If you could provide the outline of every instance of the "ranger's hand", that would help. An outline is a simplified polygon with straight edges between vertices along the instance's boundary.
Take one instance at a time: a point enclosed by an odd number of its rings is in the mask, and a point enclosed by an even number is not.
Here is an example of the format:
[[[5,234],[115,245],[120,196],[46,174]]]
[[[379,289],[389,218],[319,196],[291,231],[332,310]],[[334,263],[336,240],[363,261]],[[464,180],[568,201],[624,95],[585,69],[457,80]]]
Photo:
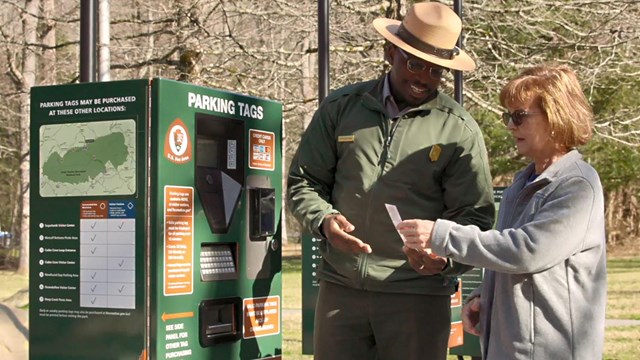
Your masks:
[[[426,250],[418,250],[414,248],[411,248],[405,245],[402,249],[408,259],[410,265],[415,271],[423,275],[432,275],[437,274],[443,271],[447,264],[447,260],[445,257],[441,257],[431,253]]]
[[[357,254],[360,253],[371,253],[372,251],[371,247],[356,237],[348,234],[356,229],[342,214],[332,214],[325,217],[322,223],[322,229],[326,238],[333,247],[344,252]]]

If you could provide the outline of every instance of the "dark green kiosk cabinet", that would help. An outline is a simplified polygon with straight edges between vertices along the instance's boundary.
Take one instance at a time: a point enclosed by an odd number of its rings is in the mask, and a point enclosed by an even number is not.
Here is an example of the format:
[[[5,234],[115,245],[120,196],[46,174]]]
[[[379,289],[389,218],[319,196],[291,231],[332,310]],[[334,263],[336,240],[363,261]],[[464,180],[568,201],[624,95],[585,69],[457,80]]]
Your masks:
[[[282,188],[282,106],[278,102],[162,79],[135,80],[39,87],[32,88],[31,105],[30,349],[29,359],[53,360],[58,359],[280,359],[282,351],[281,320],[281,244],[280,231]]]

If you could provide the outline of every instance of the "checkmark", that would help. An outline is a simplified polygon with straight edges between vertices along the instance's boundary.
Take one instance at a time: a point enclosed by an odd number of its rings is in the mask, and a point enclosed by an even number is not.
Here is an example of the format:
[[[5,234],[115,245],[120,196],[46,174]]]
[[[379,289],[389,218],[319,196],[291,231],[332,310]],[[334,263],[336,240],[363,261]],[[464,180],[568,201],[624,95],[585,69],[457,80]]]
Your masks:
[[[94,292],[97,287],[97,285],[93,285],[95,286],[92,286],[91,291],[92,292]]]
[[[95,303],[97,299],[95,296],[90,302],[92,303],[90,304],[95,304]]]
[[[91,238],[90,240],[93,241],[96,239],[97,235],[98,234],[94,234]]]
[[[97,223],[98,222],[93,221],[95,222],[91,225],[89,226],[93,229],[94,229]]]
[[[121,294],[124,289],[125,285],[122,285],[118,290],[119,294],[120,292]]]
[[[118,228],[121,229],[123,228],[124,224],[124,222],[122,222],[119,226],[118,224]]]
[[[120,268],[121,267],[122,267],[125,261],[123,258],[118,264]]]
[[[92,279],[96,279],[95,278],[97,274],[97,272],[95,272],[90,276]]]
[[[92,254],[96,254],[95,253],[97,249],[97,247],[95,247],[90,251]]]

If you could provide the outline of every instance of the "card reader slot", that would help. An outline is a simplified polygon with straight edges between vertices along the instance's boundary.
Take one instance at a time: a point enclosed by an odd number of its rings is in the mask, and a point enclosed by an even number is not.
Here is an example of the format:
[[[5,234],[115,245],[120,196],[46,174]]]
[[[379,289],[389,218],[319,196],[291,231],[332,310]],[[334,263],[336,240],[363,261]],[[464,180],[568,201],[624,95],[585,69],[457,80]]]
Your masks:
[[[249,205],[250,239],[253,241],[265,241],[267,236],[272,236],[275,234],[276,220],[275,212],[276,208],[276,197],[274,188],[251,188],[249,191]]]
[[[209,337],[215,336],[215,335],[223,333],[229,333],[233,331],[233,325],[231,324],[219,324],[215,325],[208,325],[206,329],[206,335]]]
[[[208,347],[220,343],[236,341],[241,337],[241,317],[240,319],[242,299],[238,297],[213,299],[202,300],[199,306],[199,342],[202,347]]]

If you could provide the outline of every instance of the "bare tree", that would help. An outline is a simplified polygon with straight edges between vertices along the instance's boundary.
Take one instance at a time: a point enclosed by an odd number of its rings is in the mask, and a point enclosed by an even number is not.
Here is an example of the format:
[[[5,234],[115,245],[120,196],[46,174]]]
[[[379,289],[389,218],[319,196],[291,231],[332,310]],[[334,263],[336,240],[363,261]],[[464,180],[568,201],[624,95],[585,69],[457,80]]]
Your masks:
[[[22,47],[22,58],[20,63],[11,63],[10,71],[18,94],[20,111],[19,117],[20,139],[19,145],[20,163],[20,197],[21,202],[18,235],[20,239],[20,258],[18,272],[27,276],[29,267],[29,209],[30,157],[29,153],[30,149],[30,117],[30,89],[36,84],[36,58],[39,50],[36,46],[38,38],[37,30],[40,5],[40,0],[27,0],[22,15],[22,26],[24,37],[24,43]]]
[[[618,238],[640,236],[637,202],[640,176],[638,168],[640,140],[640,106],[638,102],[640,83],[640,29],[637,25],[640,9],[638,0],[468,0],[464,2],[463,28],[465,48],[478,62],[478,70],[465,75],[465,105],[483,127],[489,149],[493,174],[499,179],[505,179],[525,162],[515,152],[507,132],[500,123],[497,96],[505,81],[527,66],[552,61],[571,65],[579,75],[596,113],[597,137],[582,151],[601,173],[608,197],[609,228],[621,229]],[[222,0],[218,1],[186,0],[135,1],[111,0],[110,70],[113,79],[165,77],[277,100],[283,104],[285,136],[285,172],[303,130],[317,106],[317,2],[308,0]],[[70,83],[78,80],[79,14],[78,2],[69,0],[0,0],[0,65],[10,70],[3,76],[10,81],[0,82],[0,107],[5,115],[0,119],[0,172],[4,175],[18,174],[21,186],[15,189],[10,182],[0,182],[0,196],[15,200],[13,209],[3,213],[15,215],[16,233],[21,235],[23,246],[28,246],[28,113],[29,89],[39,81],[43,83]],[[349,83],[380,77],[388,68],[382,57],[383,39],[372,29],[371,22],[376,17],[402,18],[412,0],[333,0],[330,9],[330,88],[335,89]],[[449,77],[442,82],[444,91],[452,93],[453,81]],[[288,230],[294,238],[298,232],[295,221],[288,221]],[[622,217],[630,221],[615,222]],[[451,6],[454,1],[441,1]],[[27,247],[21,253],[28,256]]]

